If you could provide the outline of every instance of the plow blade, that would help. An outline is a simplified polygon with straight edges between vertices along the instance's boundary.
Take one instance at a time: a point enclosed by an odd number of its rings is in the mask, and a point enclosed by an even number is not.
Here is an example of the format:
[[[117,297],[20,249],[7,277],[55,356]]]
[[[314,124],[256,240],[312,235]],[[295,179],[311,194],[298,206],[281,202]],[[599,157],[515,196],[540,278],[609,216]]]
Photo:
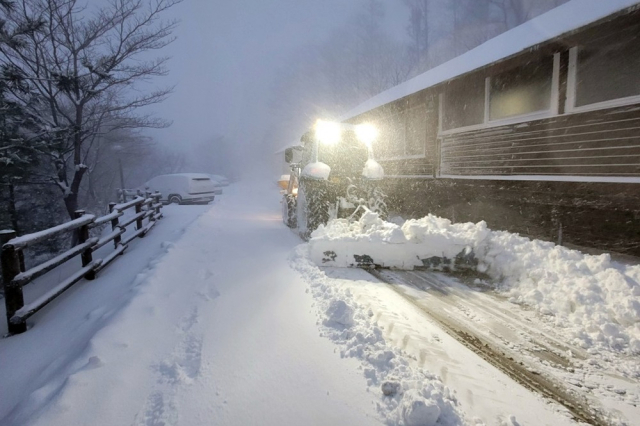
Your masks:
[[[348,242],[344,241],[336,242],[324,239],[315,240],[312,238],[309,243],[309,251],[311,260],[319,266],[399,269],[403,270],[424,269],[450,271],[448,270],[476,269],[478,262],[470,246],[456,245],[448,245],[445,251],[432,246],[417,244],[398,244],[360,241]]]

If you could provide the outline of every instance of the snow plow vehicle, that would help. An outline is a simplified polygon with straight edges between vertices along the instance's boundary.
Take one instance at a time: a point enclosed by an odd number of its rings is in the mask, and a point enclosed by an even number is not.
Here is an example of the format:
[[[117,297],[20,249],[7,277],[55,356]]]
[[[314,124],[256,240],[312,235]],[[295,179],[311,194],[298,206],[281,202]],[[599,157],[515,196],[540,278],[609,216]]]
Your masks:
[[[384,170],[374,159],[372,145],[377,137],[377,129],[371,124],[355,125],[318,120],[313,131],[306,132],[301,138],[300,145],[285,149],[285,161],[290,165],[291,171],[287,187],[284,191],[282,203],[282,219],[287,226],[296,230],[303,239],[307,240],[313,231],[333,218],[345,218],[357,216],[367,209],[379,214],[382,218],[386,218],[387,212],[386,197],[379,185],[384,177]]]

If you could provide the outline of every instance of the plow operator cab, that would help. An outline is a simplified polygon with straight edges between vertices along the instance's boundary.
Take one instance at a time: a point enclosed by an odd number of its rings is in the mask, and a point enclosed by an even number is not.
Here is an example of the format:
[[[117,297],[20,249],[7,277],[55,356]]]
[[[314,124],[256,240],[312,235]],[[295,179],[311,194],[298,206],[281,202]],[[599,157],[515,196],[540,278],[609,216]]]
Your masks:
[[[285,150],[285,160],[292,170],[282,200],[282,220],[287,226],[296,230],[306,240],[314,230],[331,219],[357,217],[366,209],[377,213],[385,220],[387,213],[386,197],[380,186],[384,176],[383,168],[375,161],[372,146],[377,137],[377,130],[370,124],[353,125],[318,120],[312,131],[306,133],[301,137],[300,145]]]

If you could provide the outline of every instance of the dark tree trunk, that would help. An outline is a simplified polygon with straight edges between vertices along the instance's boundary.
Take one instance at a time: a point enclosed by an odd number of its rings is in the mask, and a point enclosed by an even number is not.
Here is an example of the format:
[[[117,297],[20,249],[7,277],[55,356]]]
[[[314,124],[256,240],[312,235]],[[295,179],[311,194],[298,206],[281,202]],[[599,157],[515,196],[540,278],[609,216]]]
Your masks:
[[[8,210],[9,215],[13,230],[15,231],[17,235],[20,235],[20,231],[19,227],[17,211],[16,207],[15,192],[14,183],[9,183],[8,187],[9,191]]]

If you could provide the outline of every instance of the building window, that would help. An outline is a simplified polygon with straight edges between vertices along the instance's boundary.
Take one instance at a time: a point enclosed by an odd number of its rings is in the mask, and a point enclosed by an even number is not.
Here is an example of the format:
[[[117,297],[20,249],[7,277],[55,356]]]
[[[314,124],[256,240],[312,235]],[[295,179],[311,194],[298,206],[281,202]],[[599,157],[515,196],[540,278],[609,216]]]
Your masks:
[[[425,155],[425,149],[427,130],[427,111],[425,102],[402,111],[393,113],[383,119],[379,120],[379,139],[374,145],[374,152],[376,157],[380,159],[393,159],[413,157],[421,157]]]
[[[535,63],[520,66],[490,78],[489,121],[498,120],[543,111],[551,110],[551,101],[553,70],[553,58],[549,57]]]
[[[379,129],[379,141],[374,145],[376,149],[376,155],[382,158],[395,158],[404,156],[405,128],[405,110],[390,116],[383,120]]]
[[[485,80],[483,76],[479,76],[469,75],[445,85],[442,121],[442,130],[449,130],[481,124],[484,122],[485,98]]]
[[[574,101],[573,106],[577,108],[591,105],[640,96],[640,44],[637,37],[620,37],[620,33],[601,38],[590,42],[588,46],[580,46],[571,51],[571,66],[573,74],[573,85]]]
[[[426,104],[423,104],[410,109],[407,113],[407,118],[405,143],[405,155],[408,156],[424,155],[426,142],[427,118]]]
[[[559,75],[559,53],[552,56],[533,59],[528,63],[486,78],[480,73],[468,75],[446,85],[442,93],[440,132],[455,132],[524,121],[534,118],[541,118],[557,114]]]

